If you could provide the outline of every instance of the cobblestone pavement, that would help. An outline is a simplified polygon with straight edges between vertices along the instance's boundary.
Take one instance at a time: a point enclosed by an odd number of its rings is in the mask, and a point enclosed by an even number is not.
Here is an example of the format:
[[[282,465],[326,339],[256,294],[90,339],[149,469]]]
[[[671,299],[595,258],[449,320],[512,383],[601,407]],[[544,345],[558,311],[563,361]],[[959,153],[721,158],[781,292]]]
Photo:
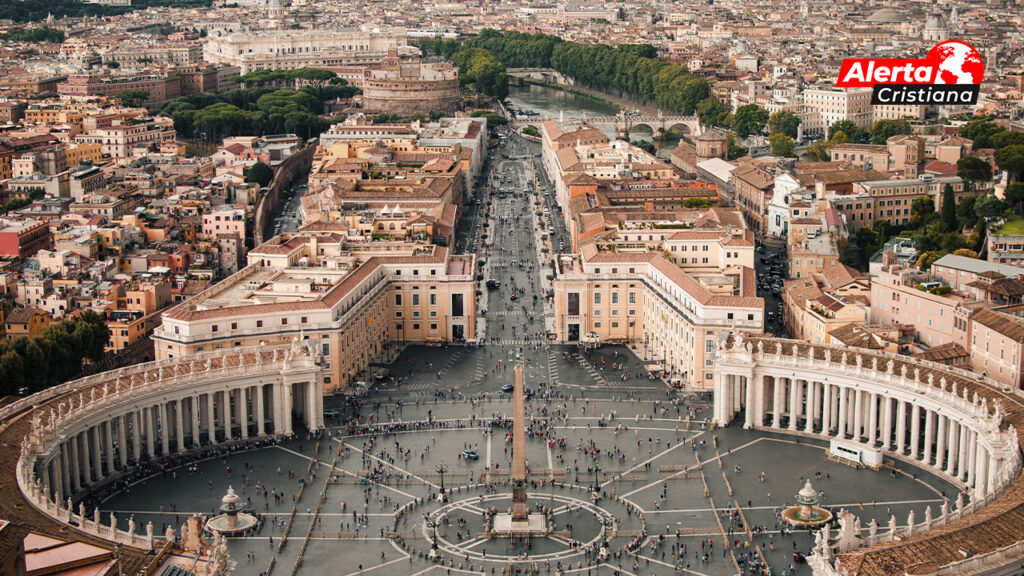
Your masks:
[[[780,574],[794,562],[794,552],[807,553],[814,540],[808,533],[784,533],[775,521],[776,507],[792,501],[804,478],[813,478],[826,506],[853,510],[866,528],[872,518],[885,528],[891,512],[903,526],[911,509],[920,519],[929,505],[936,514],[944,496],[955,499],[954,489],[926,472],[909,469],[893,478],[889,473],[852,469],[827,460],[824,442],[729,428],[711,431],[702,424],[711,416],[706,397],[695,394],[673,397],[662,381],[647,377],[643,360],[626,347],[607,346],[593,351],[545,344],[544,269],[539,263],[539,234],[524,169],[528,149],[516,144],[498,152],[510,156],[494,168],[506,176],[507,196],[493,199],[487,218],[486,274],[502,285],[486,292],[486,343],[481,349],[402,347],[390,366],[391,377],[377,386],[357,409],[361,423],[374,422],[393,431],[348,437],[340,426],[347,415],[339,397],[326,399],[329,427],[320,441],[301,434],[294,440],[257,451],[215,457],[140,482],[102,502],[103,518],[112,510],[125,526],[131,514],[139,525],[151,520],[160,535],[168,523],[180,525],[190,513],[213,514],[230,484],[264,523],[256,534],[228,542],[239,574],[261,574],[274,560],[274,574],[319,574],[497,574],[511,565],[523,572],[530,564],[543,573],[629,574],[736,574],[762,558]],[[547,441],[539,433],[528,438],[526,455],[530,470],[529,504],[551,508],[554,534],[525,541],[481,538],[485,510],[507,508],[510,494],[503,475],[512,460],[502,416],[511,412],[511,402],[501,388],[512,381],[512,365],[524,363],[527,386],[535,394],[526,406],[533,432],[550,423]],[[598,561],[592,547],[601,543],[601,526],[611,519],[610,558]],[[442,565],[427,561],[433,534],[425,520],[438,520],[437,535]],[[443,464],[448,503],[439,502]],[[794,563],[796,574],[810,574],[808,566]],[[600,500],[594,504],[591,489],[599,484]],[[462,458],[463,450],[474,450],[477,459]]]

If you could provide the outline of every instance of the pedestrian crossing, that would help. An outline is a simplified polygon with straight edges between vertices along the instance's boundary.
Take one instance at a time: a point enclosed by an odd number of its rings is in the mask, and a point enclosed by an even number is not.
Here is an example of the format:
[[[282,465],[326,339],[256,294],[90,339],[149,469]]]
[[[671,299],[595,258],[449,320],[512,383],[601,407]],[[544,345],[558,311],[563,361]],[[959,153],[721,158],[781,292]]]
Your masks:
[[[486,371],[485,362],[485,358],[483,354],[478,354],[477,357],[474,369],[473,381],[479,384],[483,379],[484,374]]]
[[[576,353],[574,357],[586,371],[596,383],[603,385],[610,385],[610,383],[582,354]]]
[[[558,368],[557,364],[558,354],[554,350],[550,349],[548,351],[548,365],[549,379],[552,385],[555,385],[559,383],[558,376]]]
[[[446,361],[439,371],[440,376],[444,376],[449,370],[461,357],[464,351],[461,350],[456,350]]]
[[[489,345],[512,346],[531,346],[542,342],[536,339],[531,340],[523,339],[501,339],[495,342],[488,341],[485,343]]]

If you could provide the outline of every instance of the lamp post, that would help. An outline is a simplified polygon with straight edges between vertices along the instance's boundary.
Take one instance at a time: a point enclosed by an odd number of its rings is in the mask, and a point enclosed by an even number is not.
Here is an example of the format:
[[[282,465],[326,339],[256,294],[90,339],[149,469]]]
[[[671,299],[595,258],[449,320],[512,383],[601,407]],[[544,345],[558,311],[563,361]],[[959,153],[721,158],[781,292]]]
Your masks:
[[[437,518],[427,518],[428,525],[432,531],[431,539],[432,539],[431,549],[428,555],[428,558],[433,561],[438,561],[440,558],[440,554],[437,539]]]
[[[448,469],[447,465],[442,462],[436,466],[436,471],[439,473],[441,482],[440,490],[440,494],[443,502],[447,502],[447,498],[446,491],[444,483],[444,476]]]

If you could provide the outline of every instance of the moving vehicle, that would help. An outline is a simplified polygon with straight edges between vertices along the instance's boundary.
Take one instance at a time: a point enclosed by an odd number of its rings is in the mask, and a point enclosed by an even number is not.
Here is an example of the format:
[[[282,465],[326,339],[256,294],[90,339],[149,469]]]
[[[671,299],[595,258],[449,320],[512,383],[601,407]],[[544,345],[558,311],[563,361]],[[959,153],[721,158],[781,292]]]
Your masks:
[[[492,279],[491,279],[486,282],[487,289],[495,289],[500,287],[500,281]]]
[[[462,458],[469,460],[476,460],[480,458],[476,450],[467,449],[462,451]]]

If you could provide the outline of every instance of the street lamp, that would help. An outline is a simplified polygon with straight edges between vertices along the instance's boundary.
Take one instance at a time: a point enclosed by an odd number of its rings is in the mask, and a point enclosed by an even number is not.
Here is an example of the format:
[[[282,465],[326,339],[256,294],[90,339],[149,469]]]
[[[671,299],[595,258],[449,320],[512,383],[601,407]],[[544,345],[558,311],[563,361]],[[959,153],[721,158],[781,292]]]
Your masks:
[[[448,467],[442,462],[436,466],[436,471],[439,473],[441,482],[440,490],[440,494],[443,502],[447,502],[447,497],[445,488],[444,483],[444,476],[448,471]]]
[[[432,542],[431,549],[428,555],[428,558],[433,561],[438,561],[440,558],[440,554],[437,540],[437,536],[436,532],[438,519],[427,517],[428,526],[432,529]]]

